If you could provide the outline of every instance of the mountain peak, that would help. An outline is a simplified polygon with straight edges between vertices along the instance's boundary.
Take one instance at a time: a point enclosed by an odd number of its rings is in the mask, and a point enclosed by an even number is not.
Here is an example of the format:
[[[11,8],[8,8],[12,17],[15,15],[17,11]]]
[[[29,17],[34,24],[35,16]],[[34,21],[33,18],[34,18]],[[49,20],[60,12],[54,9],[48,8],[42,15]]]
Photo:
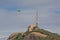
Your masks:
[[[30,25],[29,24],[28,29],[26,32],[22,33],[13,33],[9,36],[8,40],[60,40],[60,35],[56,34],[57,33],[52,33],[43,29],[41,29],[35,25]]]

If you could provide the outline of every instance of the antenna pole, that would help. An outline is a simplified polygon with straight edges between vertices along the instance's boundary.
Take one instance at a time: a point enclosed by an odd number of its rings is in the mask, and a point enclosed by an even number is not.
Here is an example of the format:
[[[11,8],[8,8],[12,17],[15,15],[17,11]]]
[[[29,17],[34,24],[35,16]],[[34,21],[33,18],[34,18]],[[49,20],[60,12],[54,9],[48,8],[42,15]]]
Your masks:
[[[38,8],[36,11],[36,25],[38,28]]]

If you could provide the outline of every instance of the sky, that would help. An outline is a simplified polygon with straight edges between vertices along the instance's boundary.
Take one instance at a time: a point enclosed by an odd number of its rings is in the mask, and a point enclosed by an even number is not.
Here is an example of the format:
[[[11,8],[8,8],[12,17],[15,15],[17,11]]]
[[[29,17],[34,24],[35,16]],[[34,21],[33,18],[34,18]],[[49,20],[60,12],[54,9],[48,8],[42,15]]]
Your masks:
[[[43,29],[47,30],[51,32],[60,34],[60,30],[59,32],[60,28],[60,0],[0,0],[0,38],[7,37],[12,33],[15,32],[25,32],[30,24],[34,24],[36,20],[35,19],[36,9],[38,9],[39,19],[39,26],[42,30]],[[17,11],[20,10],[20,12]]]

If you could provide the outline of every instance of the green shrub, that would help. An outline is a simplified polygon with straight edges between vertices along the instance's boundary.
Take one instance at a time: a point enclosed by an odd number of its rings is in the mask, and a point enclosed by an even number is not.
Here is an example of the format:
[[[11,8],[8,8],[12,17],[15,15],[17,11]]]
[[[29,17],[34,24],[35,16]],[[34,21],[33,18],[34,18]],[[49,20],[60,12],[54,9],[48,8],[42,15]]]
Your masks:
[[[60,40],[60,35],[56,34],[57,33],[52,33],[42,29],[39,29],[37,30],[34,29],[30,32],[26,31],[23,36],[20,32],[16,37],[15,40],[23,40],[25,36],[29,35],[31,32],[35,32],[39,32],[43,34],[48,35],[48,37],[44,38],[45,37],[40,37],[40,40]]]

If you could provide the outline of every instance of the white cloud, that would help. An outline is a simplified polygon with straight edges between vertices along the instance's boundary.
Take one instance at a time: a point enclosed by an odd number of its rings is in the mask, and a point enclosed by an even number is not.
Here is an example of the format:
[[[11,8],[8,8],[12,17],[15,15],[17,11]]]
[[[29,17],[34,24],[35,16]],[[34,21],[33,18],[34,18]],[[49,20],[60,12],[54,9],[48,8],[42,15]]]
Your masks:
[[[3,38],[5,38],[9,36],[0,35],[0,39]]]

